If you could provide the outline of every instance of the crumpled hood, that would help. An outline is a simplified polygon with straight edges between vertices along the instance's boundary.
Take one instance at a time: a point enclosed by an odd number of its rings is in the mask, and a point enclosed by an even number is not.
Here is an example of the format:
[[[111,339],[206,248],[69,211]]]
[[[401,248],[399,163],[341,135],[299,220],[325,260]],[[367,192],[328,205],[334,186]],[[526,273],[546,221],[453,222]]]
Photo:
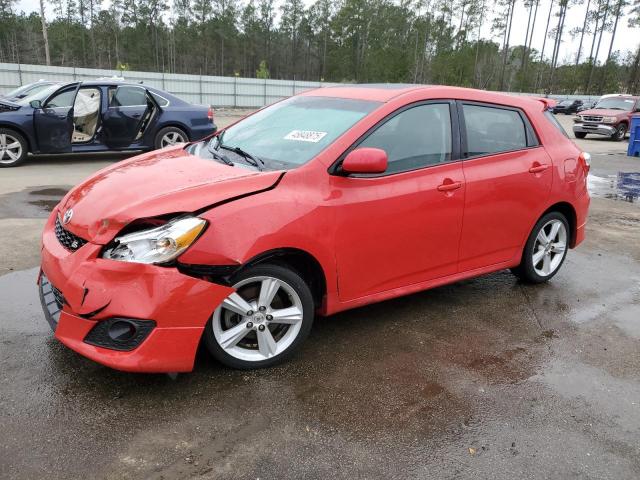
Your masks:
[[[591,109],[578,112],[578,115],[597,116],[609,116],[622,117],[626,117],[630,112],[620,110],[610,109]]]
[[[186,153],[180,145],[166,149],[137,156],[101,170],[73,189],[64,197],[59,206],[59,216],[63,216],[68,209],[74,210],[71,219],[65,228],[85,239],[98,244],[107,244],[126,225],[133,220],[180,212],[192,212],[229,199],[269,188],[277,182],[283,172],[258,172],[224,165]]]

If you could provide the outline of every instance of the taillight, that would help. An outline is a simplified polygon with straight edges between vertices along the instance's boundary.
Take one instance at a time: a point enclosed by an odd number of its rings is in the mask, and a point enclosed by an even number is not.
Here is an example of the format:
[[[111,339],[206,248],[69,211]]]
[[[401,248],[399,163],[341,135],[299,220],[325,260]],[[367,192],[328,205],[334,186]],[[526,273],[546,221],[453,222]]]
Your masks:
[[[214,109],[210,106],[208,110],[208,114],[207,114],[209,121],[213,123],[214,119]]]
[[[585,152],[581,152],[581,153],[578,158],[579,163],[583,169],[586,176],[588,174],[590,170],[591,159],[591,155],[589,153]]]

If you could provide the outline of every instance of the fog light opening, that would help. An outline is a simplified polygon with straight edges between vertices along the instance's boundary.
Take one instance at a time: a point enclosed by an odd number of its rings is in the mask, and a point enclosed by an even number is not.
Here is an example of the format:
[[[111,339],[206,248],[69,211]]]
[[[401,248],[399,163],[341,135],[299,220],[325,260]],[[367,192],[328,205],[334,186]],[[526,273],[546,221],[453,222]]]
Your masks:
[[[127,342],[136,336],[138,330],[136,325],[132,322],[127,321],[123,320],[119,320],[112,322],[108,329],[108,334],[111,339],[118,342]]]

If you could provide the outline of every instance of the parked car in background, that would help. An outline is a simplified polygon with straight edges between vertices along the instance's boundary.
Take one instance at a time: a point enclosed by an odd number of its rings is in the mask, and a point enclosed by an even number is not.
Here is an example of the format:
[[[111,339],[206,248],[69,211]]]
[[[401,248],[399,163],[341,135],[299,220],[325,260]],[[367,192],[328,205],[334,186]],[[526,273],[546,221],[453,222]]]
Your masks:
[[[39,92],[43,91],[52,86],[61,85],[61,82],[56,82],[41,80],[39,81],[19,87],[5,94],[0,94],[0,100],[17,101],[29,96],[33,96]]]
[[[613,140],[620,141],[624,139],[628,131],[632,114],[640,111],[640,97],[628,95],[608,95],[601,98],[594,108],[580,112],[574,118],[573,132],[576,138],[583,139],[589,134],[593,134],[607,136]]]
[[[435,86],[359,85],[315,89],[276,103],[245,118],[206,140],[147,153],[107,167],[70,191],[54,209],[44,228],[41,273],[38,280],[44,312],[58,340],[80,354],[116,369],[147,372],[191,371],[201,339],[218,361],[235,368],[267,367],[288,358],[309,334],[315,314],[326,315],[508,268],[525,282],[548,282],[560,269],[569,249],[583,242],[589,201],[587,188],[588,158],[567,136],[547,107],[548,101],[468,89]]]
[[[29,152],[35,154],[48,154],[109,151],[150,150],[188,141],[200,139],[213,133],[216,129],[212,108],[190,104],[169,93],[147,86],[108,80],[103,81],[79,82],[52,86],[17,101],[0,100],[0,167],[12,167],[24,162]]]
[[[565,100],[560,102],[552,108],[554,114],[562,113],[567,114],[572,114],[576,113],[583,103],[582,100]]]
[[[579,112],[586,110],[588,110],[594,108],[597,103],[597,101],[591,101],[587,102],[583,102],[583,104],[576,110]]]

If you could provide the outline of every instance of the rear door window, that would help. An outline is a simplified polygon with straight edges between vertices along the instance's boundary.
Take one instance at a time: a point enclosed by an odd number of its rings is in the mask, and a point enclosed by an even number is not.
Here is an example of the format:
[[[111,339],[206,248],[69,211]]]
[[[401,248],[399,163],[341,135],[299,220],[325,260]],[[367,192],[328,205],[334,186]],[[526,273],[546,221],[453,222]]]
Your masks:
[[[466,125],[467,157],[473,157],[524,149],[530,146],[527,137],[527,127],[519,111],[491,106],[485,106],[470,104],[463,104],[464,121]]]
[[[110,107],[144,106],[147,105],[146,89],[135,86],[119,86],[110,98]]]

